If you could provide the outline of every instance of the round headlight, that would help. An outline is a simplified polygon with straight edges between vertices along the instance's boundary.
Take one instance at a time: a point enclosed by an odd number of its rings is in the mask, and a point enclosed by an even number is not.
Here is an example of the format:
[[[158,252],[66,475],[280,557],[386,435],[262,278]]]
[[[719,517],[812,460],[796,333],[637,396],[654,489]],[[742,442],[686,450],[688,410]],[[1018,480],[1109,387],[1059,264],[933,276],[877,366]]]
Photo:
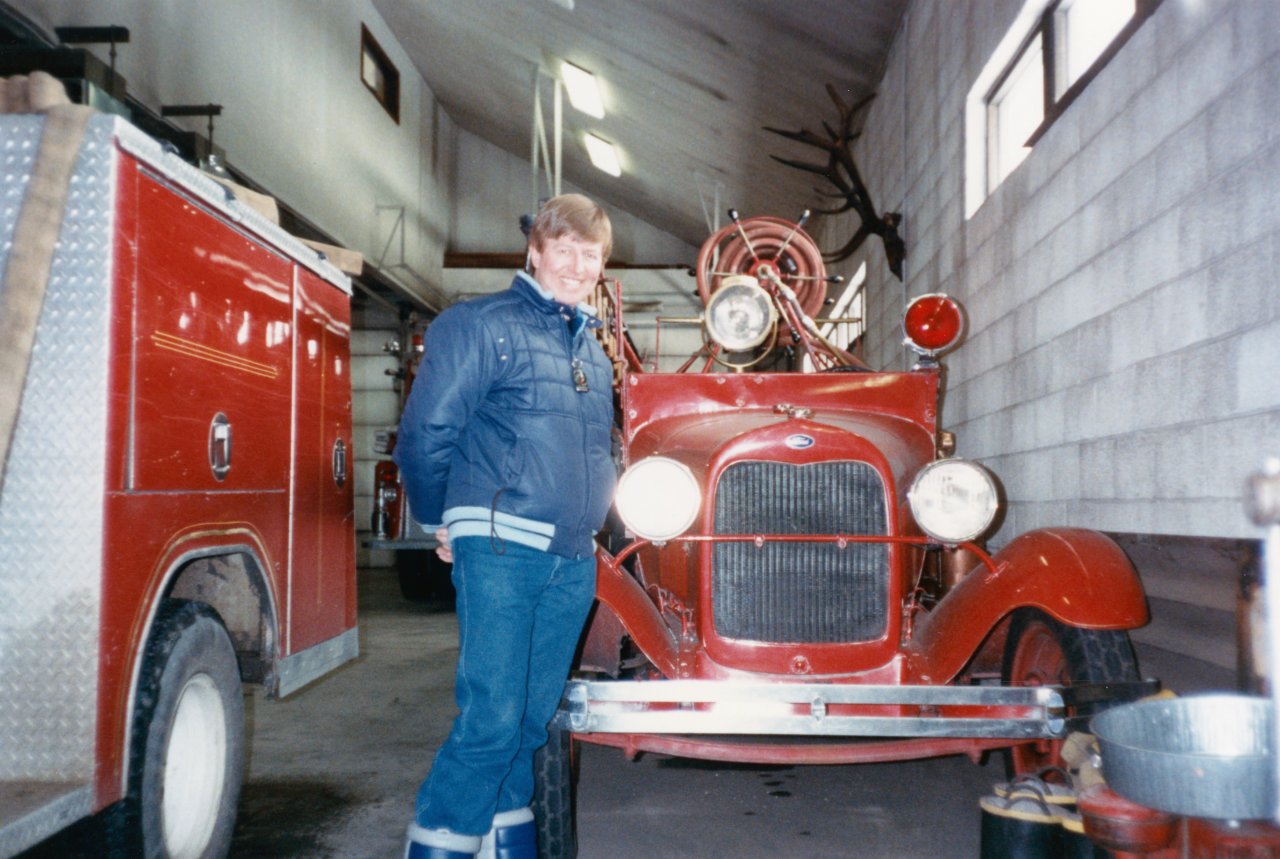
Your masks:
[[[973,539],[983,533],[990,525],[997,511],[998,499],[994,481],[986,469],[975,463],[959,459],[944,459],[929,464],[916,477],[908,494],[910,505],[917,522],[929,536],[943,543],[953,544]]]
[[[622,475],[617,489],[616,504],[619,515],[630,530],[640,537],[657,542],[661,542],[677,536],[689,528],[696,518],[701,504],[701,492],[696,479],[690,469],[681,463],[667,457],[650,456],[634,464]]]
[[[712,295],[707,304],[704,322],[711,338],[729,352],[741,352],[758,346],[768,338],[776,319],[776,309],[771,298],[754,277],[746,275],[735,275],[723,279],[722,284]]]

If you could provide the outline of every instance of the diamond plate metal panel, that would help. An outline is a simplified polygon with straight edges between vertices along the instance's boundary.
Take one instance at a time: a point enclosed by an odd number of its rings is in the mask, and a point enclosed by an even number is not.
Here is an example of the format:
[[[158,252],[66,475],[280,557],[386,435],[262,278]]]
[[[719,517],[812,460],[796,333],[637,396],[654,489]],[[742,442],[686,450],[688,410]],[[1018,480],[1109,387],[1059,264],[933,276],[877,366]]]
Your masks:
[[[57,781],[89,780],[93,772],[97,680],[107,383],[107,340],[111,278],[114,177],[117,159],[113,138],[116,122],[106,115],[92,118],[78,159],[38,328],[0,504],[0,728],[0,778]],[[0,116],[0,269],[8,262],[15,222],[44,125],[41,117]]]

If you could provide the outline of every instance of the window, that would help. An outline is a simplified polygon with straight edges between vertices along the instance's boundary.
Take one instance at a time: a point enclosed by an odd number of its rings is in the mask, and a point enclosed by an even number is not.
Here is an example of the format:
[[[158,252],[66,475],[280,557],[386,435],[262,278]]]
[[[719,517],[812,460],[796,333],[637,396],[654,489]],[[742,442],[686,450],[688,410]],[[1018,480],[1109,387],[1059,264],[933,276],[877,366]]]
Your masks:
[[[1115,39],[1137,12],[1135,0],[1071,0],[1059,4],[1054,11],[1052,29],[1056,43],[1054,64],[1056,91],[1053,98],[1060,99],[1070,86],[1082,77]]]
[[[827,317],[815,319],[822,336],[840,348],[854,353],[857,349],[857,342],[866,329],[864,317],[865,305],[863,289],[867,273],[867,262],[863,261],[833,306]],[[807,353],[802,356],[801,372],[815,372],[812,360]]]
[[[1044,120],[1043,77],[1041,35],[1037,33],[990,100],[988,108],[988,194],[1030,153],[1029,139]]]
[[[972,215],[982,201],[1022,162],[1036,142],[1158,6],[1161,0],[1028,0],[970,91],[967,109],[966,216]]]
[[[397,69],[366,27],[361,25],[361,54],[360,73],[362,82],[383,106],[394,121],[399,124],[399,74]]]

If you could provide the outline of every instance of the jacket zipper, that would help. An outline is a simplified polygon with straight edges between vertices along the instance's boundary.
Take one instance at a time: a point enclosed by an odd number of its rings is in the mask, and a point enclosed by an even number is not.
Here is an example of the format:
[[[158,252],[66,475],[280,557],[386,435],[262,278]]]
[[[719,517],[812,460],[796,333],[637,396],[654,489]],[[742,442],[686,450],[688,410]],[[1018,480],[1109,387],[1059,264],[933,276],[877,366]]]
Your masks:
[[[586,396],[575,397],[579,402],[577,411],[580,425],[580,434],[582,446],[582,458],[585,490],[583,494],[576,532],[580,532],[584,529],[586,513],[591,507],[590,501],[594,492],[590,465],[588,441],[588,425],[586,415]],[[576,342],[585,335],[587,328],[585,322],[576,334],[571,330],[572,320],[564,328],[567,342],[571,369],[572,363],[577,356]],[[589,365],[589,361],[583,363]]]

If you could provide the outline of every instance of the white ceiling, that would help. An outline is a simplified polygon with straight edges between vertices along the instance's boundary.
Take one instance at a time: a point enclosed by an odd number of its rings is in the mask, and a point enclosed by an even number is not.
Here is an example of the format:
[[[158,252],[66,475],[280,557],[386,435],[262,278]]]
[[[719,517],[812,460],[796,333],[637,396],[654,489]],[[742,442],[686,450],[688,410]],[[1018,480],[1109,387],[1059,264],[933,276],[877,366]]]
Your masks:
[[[834,83],[849,104],[874,90],[907,0],[382,0],[373,1],[443,106],[460,127],[523,158],[529,157],[535,73],[554,73],[565,59],[596,73],[602,84],[606,117],[597,121],[565,105],[563,178],[611,206],[618,207],[698,247],[708,235],[702,202],[711,207],[718,182],[722,210],[735,206],[745,216],[763,214],[793,217],[821,200],[812,192],[813,178],[771,161],[769,154],[820,162],[819,153],[765,131],[762,126],[816,130],[837,116],[824,85]],[[617,144],[623,161],[623,177],[615,179],[592,168],[581,145],[581,133],[589,129]],[[550,123],[550,86],[543,80],[545,116]]]

